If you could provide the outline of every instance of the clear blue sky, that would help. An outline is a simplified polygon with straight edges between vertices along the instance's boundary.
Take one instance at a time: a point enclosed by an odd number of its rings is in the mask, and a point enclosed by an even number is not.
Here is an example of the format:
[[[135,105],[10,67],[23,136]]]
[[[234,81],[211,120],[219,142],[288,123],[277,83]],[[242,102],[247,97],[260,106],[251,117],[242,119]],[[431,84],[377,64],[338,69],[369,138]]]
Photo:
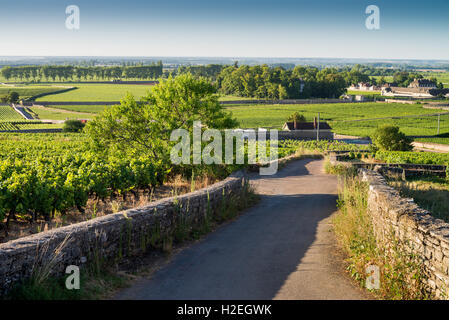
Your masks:
[[[63,56],[91,55],[96,56],[209,56],[232,57],[324,57],[422,59],[449,59],[449,0],[422,1],[384,0],[230,0],[223,1],[209,0],[56,0],[1,0],[0,13],[0,55]],[[79,6],[81,15],[80,30],[70,31],[65,28],[65,7],[73,4]],[[381,30],[372,31],[365,29],[366,7],[372,4],[380,8]]]

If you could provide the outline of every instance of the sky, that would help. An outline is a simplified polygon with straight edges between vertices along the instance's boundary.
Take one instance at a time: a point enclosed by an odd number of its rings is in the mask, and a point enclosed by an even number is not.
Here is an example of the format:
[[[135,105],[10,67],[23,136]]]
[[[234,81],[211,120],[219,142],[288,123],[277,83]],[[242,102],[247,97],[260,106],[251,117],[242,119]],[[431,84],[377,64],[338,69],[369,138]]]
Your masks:
[[[449,0],[420,1],[410,0],[230,0],[223,1],[209,0],[50,0],[0,0],[0,56],[139,56],[260,57],[288,57],[292,58],[311,57],[337,58],[410,59],[449,59]],[[66,8],[70,5],[77,5],[80,12],[80,30],[71,30],[66,27]],[[375,5],[379,8],[380,30],[368,30],[364,21],[370,16],[364,12],[369,5]]]

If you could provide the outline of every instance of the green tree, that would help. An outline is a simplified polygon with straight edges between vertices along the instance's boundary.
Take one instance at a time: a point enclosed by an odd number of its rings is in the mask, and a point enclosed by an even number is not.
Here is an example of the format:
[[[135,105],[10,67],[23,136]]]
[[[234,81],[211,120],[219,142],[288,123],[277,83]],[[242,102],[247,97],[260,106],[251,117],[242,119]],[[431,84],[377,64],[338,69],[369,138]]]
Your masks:
[[[19,97],[20,97],[18,93],[14,91],[10,92],[7,96],[7,103],[17,103],[19,101]]]
[[[79,120],[66,120],[64,123],[63,128],[63,132],[81,132],[85,126],[85,123]]]
[[[386,151],[409,151],[413,149],[413,146],[411,145],[412,139],[408,138],[405,134],[399,131],[399,127],[395,126],[388,125],[384,125],[376,129],[371,138],[374,144],[379,150]]]
[[[200,120],[206,127],[220,129],[236,127],[237,123],[219,102],[215,87],[204,78],[195,78],[190,74],[183,74],[176,77],[162,80],[140,101],[136,101],[132,95],[125,97],[120,104],[107,109],[101,114],[87,124],[87,133],[94,145],[100,149],[109,148],[140,154],[146,154],[154,160],[168,161],[171,143],[170,136],[173,130],[182,128],[193,131],[193,121]]]
[[[297,112],[295,112],[289,116],[287,120],[287,121],[291,122],[296,120],[297,124],[298,123],[306,122],[306,120],[305,116]]]

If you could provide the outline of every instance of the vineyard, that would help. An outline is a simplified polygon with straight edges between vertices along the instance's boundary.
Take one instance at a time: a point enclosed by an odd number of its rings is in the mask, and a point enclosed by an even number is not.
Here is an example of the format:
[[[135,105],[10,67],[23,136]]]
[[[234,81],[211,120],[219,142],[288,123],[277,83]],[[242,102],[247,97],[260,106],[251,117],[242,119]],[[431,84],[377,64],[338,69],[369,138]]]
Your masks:
[[[57,129],[62,128],[62,124],[58,125],[59,124],[54,124],[44,123],[40,121],[10,121],[6,122],[0,122],[0,131],[10,131],[27,130],[48,129]]]
[[[384,161],[388,163],[403,163],[424,164],[447,165],[449,164],[449,154],[436,153],[422,152],[411,152],[389,151],[378,151],[375,156],[378,160]]]
[[[8,106],[0,105],[0,121],[6,121],[23,120],[23,116],[22,118],[12,107]]]
[[[89,198],[102,200],[120,197],[125,197],[129,194],[135,194],[139,190],[149,191],[156,186],[161,185],[174,174],[192,175],[193,170],[195,176],[205,174],[221,178],[242,167],[242,165],[191,166],[177,167],[160,161],[156,162],[144,156],[136,157],[124,154],[115,155],[90,151],[85,135],[75,134],[30,134],[26,136],[18,134],[0,134],[0,221],[19,218],[32,221],[40,219],[48,220],[54,218],[56,211],[63,216],[70,208],[76,208],[82,214]],[[283,157],[293,153],[298,149],[323,151],[327,149],[338,150],[357,150],[356,146],[335,142],[316,142],[284,141],[279,143],[279,156]]]
[[[11,92],[17,92],[20,96],[21,98],[26,99],[30,98],[34,96],[45,94],[55,93],[62,90],[60,89],[62,88],[47,86],[22,86],[18,87],[14,86],[1,86],[0,84],[0,96],[3,95],[7,94]]]

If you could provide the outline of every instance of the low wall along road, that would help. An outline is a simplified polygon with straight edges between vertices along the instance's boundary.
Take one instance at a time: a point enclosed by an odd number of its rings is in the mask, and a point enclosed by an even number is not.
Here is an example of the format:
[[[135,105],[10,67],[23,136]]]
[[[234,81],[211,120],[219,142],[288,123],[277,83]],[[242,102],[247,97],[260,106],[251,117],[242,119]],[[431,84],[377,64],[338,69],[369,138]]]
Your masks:
[[[361,180],[369,182],[368,209],[373,221],[375,235],[379,246],[387,249],[387,254],[395,255],[395,249],[414,254],[422,261],[425,274],[424,283],[429,293],[440,299],[447,299],[449,292],[449,224],[439,219],[432,217],[429,212],[421,208],[410,199],[401,198],[398,191],[388,185],[381,175],[371,170],[360,169]]]
[[[17,282],[31,277],[35,270],[49,266],[53,269],[52,274],[57,276],[63,275],[67,266],[72,265],[81,266],[94,262],[95,255],[105,259],[116,259],[144,251],[151,245],[152,241],[160,241],[172,235],[181,217],[184,223],[191,225],[201,225],[207,214],[217,214],[222,203],[228,196],[238,194],[242,191],[246,179],[243,172],[239,171],[222,181],[200,190],[177,197],[168,198],[157,201],[147,206],[112,214],[98,218],[11,241],[0,245],[0,294],[6,294]],[[54,254],[60,246],[60,254]]]

